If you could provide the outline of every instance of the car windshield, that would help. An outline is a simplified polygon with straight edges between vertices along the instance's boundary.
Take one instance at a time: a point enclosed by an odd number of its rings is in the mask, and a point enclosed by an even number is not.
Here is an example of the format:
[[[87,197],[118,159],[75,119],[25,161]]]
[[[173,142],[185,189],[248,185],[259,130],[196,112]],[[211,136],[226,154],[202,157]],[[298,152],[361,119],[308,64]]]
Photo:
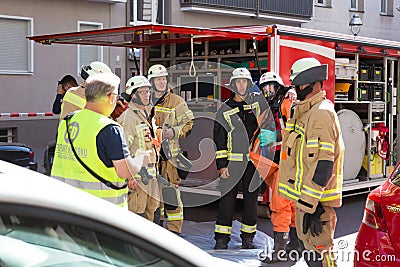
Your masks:
[[[400,168],[398,165],[393,172],[392,175],[391,179],[392,183],[398,186],[400,186]]]
[[[86,228],[74,225],[24,216],[4,214],[0,214],[0,265],[11,266],[72,266],[115,266],[172,266],[172,264],[153,254],[148,252],[140,247],[132,244],[140,243],[140,239],[136,240],[133,238],[132,242],[127,242],[108,234],[102,233]]]

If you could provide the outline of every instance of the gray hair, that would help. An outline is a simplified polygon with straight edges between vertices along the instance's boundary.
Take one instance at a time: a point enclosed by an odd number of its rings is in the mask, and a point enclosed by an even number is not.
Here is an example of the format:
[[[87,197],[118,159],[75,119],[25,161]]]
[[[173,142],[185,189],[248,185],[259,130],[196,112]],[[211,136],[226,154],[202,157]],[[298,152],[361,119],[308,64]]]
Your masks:
[[[118,88],[120,81],[119,77],[112,73],[100,73],[89,77],[86,81],[85,92],[86,102],[98,102],[102,99],[106,97]]]

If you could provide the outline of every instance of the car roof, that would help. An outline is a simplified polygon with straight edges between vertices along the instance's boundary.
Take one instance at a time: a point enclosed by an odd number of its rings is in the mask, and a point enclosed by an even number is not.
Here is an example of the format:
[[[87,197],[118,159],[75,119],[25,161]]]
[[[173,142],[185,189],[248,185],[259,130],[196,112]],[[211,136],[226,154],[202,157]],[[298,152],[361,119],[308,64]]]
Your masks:
[[[0,203],[13,203],[46,208],[71,213],[108,224],[137,236],[161,247],[167,251],[180,256],[196,265],[203,266],[214,266],[217,262],[219,266],[240,266],[236,263],[227,261],[214,257],[187,241],[159,226],[131,212],[104,200],[84,192],[48,176],[0,160]]]

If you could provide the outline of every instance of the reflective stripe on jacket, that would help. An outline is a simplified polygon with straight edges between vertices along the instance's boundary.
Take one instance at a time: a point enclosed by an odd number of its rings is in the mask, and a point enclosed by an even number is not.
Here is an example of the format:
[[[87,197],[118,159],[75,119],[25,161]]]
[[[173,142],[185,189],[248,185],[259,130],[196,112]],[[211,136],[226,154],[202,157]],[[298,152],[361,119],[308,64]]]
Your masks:
[[[155,113],[154,117],[156,125],[162,127],[163,129],[172,128],[174,132],[175,136],[170,140],[170,148],[173,158],[177,156],[180,150],[179,143],[179,138],[185,137],[191,130],[193,126],[193,122],[194,116],[192,111],[188,108],[187,104],[184,99],[177,95],[168,91],[165,96],[162,97],[154,108],[155,109]]]
[[[249,161],[249,141],[253,135],[258,126],[257,119],[263,111],[267,108],[267,104],[265,98],[258,93],[251,93],[246,97],[245,101],[237,102],[231,98],[224,102],[217,111],[216,120],[214,123],[213,137],[217,148],[216,155],[217,168],[220,169],[227,166],[229,161]]]
[[[76,159],[73,153],[67,137],[65,120],[62,120],[59,125],[54,161],[52,169],[51,176],[55,178],[89,193],[123,207],[126,203],[126,198],[128,189],[115,190],[105,185],[90,174]],[[103,178],[111,182],[117,186],[121,186],[125,183],[125,179],[120,178],[117,174],[115,168],[105,166],[98,155],[96,141],[96,137],[103,128],[111,124],[120,125],[112,120],[98,113],[84,109],[75,114],[70,120],[70,132],[74,147],[78,155],[87,166]]]
[[[311,98],[298,103],[293,117],[287,121],[281,153],[279,173],[279,192],[282,196],[291,200],[297,201],[297,207],[308,213],[313,213],[318,202],[322,202],[325,206],[337,207],[341,206],[343,174],[343,165],[344,145],[337,116],[332,103],[324,97],[326,92],[322,91]],[[321,185],[312,180],[319,174],[316,172],[319,161],[333,162],[333,169],[331,175],[326,180],[325,186]]]
[[[84,108],[86,104],[85,89],[85,82],[84,82],[78,87],[71,88],[65,93],[61,107],[60,119],[61,121],[64,117],[72,112],[83,109]]]
[[[126,142],[132,157],[134,157],[136,152],[138,149],[145,150],[152,150],[150,157],[149,167],[147,167],[147,172],[154,177],[156,176],[156,172],[155,165],[157,161],[157,155],[152,141],[148,134],[150,134],[150,129],[144,120],[146,116],[142,113],[142,116],[137,114],[143,111],[138,108],[134,103],[130,102],[129,104],[129,108],[124,111],[117,119],[118,122],[122,127],[124,131]],[[136,174],[134,178],[141,179],[140,175]]]

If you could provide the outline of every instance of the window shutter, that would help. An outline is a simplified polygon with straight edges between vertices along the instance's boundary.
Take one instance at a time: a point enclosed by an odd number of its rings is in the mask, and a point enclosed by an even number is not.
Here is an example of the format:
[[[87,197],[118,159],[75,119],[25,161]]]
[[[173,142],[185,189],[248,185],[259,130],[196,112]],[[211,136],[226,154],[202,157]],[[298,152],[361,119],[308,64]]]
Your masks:
[[[0,18],[0,72],[26,72],[30,71],[29,66],[29,42],[26,38],[29,34],[29,21],[20,19]]]
[[[98,46],[79,45],[79,64],[78,69],[80,70],[81,66],[84,65],[89,65],[91,62],[96,61],[102,61],[100,49],[102,48]],[[87,24],[82,23],[81,25],[80,23],[80,31],[84,31],[97,30],[101,27],[100,26]]]

